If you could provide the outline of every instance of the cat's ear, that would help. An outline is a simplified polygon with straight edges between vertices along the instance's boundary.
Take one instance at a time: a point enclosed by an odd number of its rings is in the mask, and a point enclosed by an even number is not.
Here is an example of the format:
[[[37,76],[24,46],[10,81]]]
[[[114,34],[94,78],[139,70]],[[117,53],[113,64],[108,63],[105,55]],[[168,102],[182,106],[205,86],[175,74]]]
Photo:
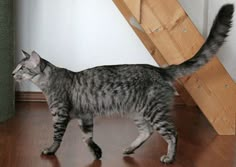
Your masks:
[[[22,50],[21,51],[22,55],[26,58],[30,58],[30,53],[29,55],[26,51]]]
[[[34,67],[38,66],[40,63],[40,57],[38,53],[34,51],[31,53],[30,59],[29,59],[31,63],[33,66]]]

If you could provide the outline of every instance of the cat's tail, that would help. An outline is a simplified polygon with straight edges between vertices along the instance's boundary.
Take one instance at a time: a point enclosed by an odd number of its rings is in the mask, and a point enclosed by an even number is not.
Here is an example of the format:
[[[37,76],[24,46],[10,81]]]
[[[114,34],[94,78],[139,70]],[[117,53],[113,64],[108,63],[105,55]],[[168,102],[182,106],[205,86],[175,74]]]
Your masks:
[[[207,63],[216,53],[223,44],[229,32],[232,25],[232,21],[234,10],[234,5],[232,4],[227,4],[222,7],[219,11],[215,19],[209,35],[206,41],[197,53],[190,59],[178,65],[172,65],[168,67],[164,68],[166,73],[173,79],[175,79],[191,74]]]

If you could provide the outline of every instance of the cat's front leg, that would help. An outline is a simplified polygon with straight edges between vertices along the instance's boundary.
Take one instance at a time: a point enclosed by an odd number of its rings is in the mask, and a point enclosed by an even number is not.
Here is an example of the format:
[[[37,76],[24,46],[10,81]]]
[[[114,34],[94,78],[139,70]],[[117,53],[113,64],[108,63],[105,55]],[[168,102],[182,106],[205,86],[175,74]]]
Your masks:
[[[57,151],[60,146],[60,144],[61,142],[54,141],[52,145],[49,147],[44,149],[42,152],[43,155],[54,155],[56,151]]]
[[[53,123],[54,133],[53,144],[49,147],[43,150],[42,153],[44,155],[54,155],[55,153],[58,149],[59,148],[67,126],[69,121],[69,117],[67,113],[68,112],[61,110],[63,111],[57,112],[56,111],[53,115]]]
[[[90,118],[86,117],[88,118],[79,119],[79,124],[82,131],[83,138],[83,142],[88,146],[90,151],[93,155],[95,159],[100,159],[102,156],[102,151],[100,147],[93,141],[93,118]]]

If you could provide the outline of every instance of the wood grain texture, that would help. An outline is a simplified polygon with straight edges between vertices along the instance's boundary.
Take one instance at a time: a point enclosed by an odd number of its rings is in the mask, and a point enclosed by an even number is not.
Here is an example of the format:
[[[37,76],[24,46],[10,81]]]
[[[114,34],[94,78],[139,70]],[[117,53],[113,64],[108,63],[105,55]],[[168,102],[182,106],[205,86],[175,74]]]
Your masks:
[[[158,59],[162,63],[164,62],[169,65],[174,64],[179,64],[195,55],[204,42],[204,39],[199,32],[177,0],[143,0],[141,4],[141,16],[140,25],[144,30],[146,35],[146,39],[141,39],[142,41],[149,40],[148,43],[152,43],[152,49],[155,50],[156,55],[153,56],[155,60],[159,63]],[[223,66],[220,62],[216,56],[213,60],[191,76],[180,79],[180,81],[185,87],[177,86],[180,94],[183,99],[188,99],[190,93],[191,96],[203,112],[218,133],[223,135],[235,134],[235,114],[236,104],[233,99],[236,99],[236,86],[234,82]],[[130,15],[133,15],[133,9],[130,3],[126,7],[126,2],[123,0],[114,0],[115,3],[121,11],[130,11]],[[187,102],[189,101],[185,100],[183,101]]]
[[[134,17],[136,18],[139,23],[140,23],[141,15],[141,0],[124,0],[127,6],[129,6],[129,8],[131,8],[133,12]]]
[[[15,117],[0,125],[0,167],[77,167],[155,167],[164,166],[159,161],[159,157],[165,153],[167,145],[161,137],[155,132],[151,138],[131,156],[126,156],[122,155],[122,149],[128,145],[138,134],[137,130],[132,121],[125,118],[113,117],[100,117],[95,120],[95,128],[94,137],[96,142],[100,145],[103,150],[103,158],[98,161],[94,161],[87,148],[82,141],[82,136],[76,120],[72,121],[69,125],[60,149],[55,156],[40,156],[40,151],[52,141],[52,119],[47,107],[47,103],[17,103],[16,108],[17,113]],[[179,133],[176,163],[167,166],[174,167],[207,167],[211,166],[218,167],[234,167],[236,154],[236,136],[218,136],[206,119],[196,107],[176,106],[171,113]]]
[[[134,9],[133,8],[129,9],[124,1],[118,0],[113,0],[113,1],[121,12],[134,31],[140,39],[142,42],[159,66],[166,66],[168,63],[165,59],[162,54],[155,45],[148,34],[142,31],[141,31],[131,24],[130,23],[130,19],[134,17],[138,20],[137,16],[133,15],[132,10],[134,11]],[[152,25],[152,23],[154,27],[156,20],[154,14],[153,16],[151,10],[147,10],[146,8],[150,9],[145,2],[145,1],[140,2],[141,7],[141,11],[140,15],[141,19],[140,21],[143,29],[147,32],[150,28],[145,27],[145,22],[148,22],[148,25]],[[176,81],[176,86],[177,90],[185,104],[192,106],[196,105],[192,98],[189,94],[184,86],[182,85],[181,81],[177,82]],[[133,5],[129,1],[129,6]],[[145,11],[147,12],[143,12],[143,10]],[[152,27],[151,30],[149,31],[152,31]]]

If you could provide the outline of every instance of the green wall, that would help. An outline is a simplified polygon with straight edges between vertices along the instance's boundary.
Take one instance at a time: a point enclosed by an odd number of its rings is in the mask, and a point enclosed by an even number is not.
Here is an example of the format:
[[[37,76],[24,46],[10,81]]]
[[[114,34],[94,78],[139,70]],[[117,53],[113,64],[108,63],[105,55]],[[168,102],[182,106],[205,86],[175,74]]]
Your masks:
[[[14,100],[14,92],[13,79],[11,74],[13,69],[14,61],[14,42],[13,37],[14,39],[13,18],[13,0],[0,0],[0,122],[2,122],[13,116],[15,111]]]

